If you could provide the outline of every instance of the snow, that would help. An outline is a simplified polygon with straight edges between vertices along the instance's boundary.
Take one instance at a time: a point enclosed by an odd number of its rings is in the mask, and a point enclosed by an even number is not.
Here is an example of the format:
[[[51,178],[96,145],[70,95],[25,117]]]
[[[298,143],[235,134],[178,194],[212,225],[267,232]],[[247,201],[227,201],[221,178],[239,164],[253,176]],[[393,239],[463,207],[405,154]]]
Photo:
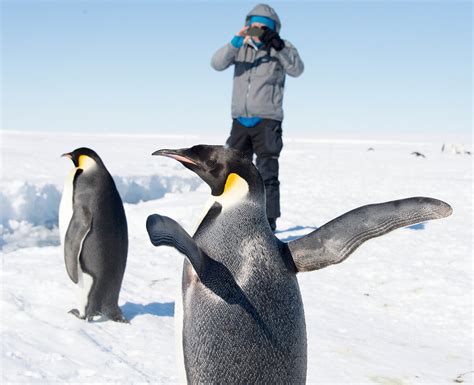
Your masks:
[[[175,294],[178,290],[182,256],[170,247],[155,248],[149,242],[144,221],[151,212],[170,216],[190,230],[207,199],[210,190],[196,176],[173,160],[150,155],[156,149],[186,147],[199,143],[220,143],[224,138],[163,135],[95,135],[4,132],[2,136],[1,246],[2,270],[1,328],[2,350],[2,383],[175,383],[179,381],[174,338]],[[449,384],[456,380],[472,384],[472,158],[468,155],[441,151],[442,141],[413,140],[399,135],[392,140],[309,138],[286,138],[281,160],[282,217],[278,222],[280,240],[289,241],[309,232],[337,216],[361,205],[414,196],[430,196],[449,202],[455,211],[449,218],[400,229],[363,245],[342,264],[298,276],[304,301],[308,334],[308,383]],[[102,320],[88,324],[66,313],[76,305],[73,286],[66,273],[57,230],[57,214],[63,181],[72,166],[69,160],[58,156],[81,146],[91,147],[99,153],[115,180],[124,201],[129,226],[130,248],[119,304],[131,324],[125,325]],[[424,159],[410,155],[415,150],[427,155]],[[471,152],[470,142],[455,143]]]

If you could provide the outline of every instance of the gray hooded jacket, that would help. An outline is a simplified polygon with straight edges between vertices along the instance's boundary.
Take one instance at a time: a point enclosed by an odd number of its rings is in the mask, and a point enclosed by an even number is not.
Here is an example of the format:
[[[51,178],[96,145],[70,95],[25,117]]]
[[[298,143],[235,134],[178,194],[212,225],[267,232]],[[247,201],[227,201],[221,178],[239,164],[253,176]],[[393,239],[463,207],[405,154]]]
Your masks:
[[[269,54],[265,49],[256,50],[247,44],[238,49],[229,42],[212,56],[211,65],[215,70],[221,71],[227,69],[230,65],[234,64],[234,77],[232,103],[232,118],[243,117],[258,117],[283,121],[283,111],[282,107],[285,81],[286,74],[295,77],[299,76],[304,70],[304,65],[300,58],[296,49],[292,44],[284,39],[285,46],[280,52],[271,47]],[[250,11],[246,17],[246,25],[251,16],[263,16],[274,20],[276,25],[276,33],[280,31],[281,25],[279,17],[269,5],[259,4]]]

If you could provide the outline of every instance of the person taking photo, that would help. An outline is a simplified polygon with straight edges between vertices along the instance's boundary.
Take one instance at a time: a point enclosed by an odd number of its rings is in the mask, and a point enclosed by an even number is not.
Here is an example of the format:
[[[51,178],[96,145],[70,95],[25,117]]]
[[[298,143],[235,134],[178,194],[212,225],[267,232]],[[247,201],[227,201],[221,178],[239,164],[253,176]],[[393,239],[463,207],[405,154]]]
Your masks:
[[[276,219],[280,217],[279,168],[278,160],[283,146],[282,135],[283,107],[282,107],[286,74],[296,78],[303,73],[304,65],[295,47],[289,42],[280,38],[281,22],[273,8],[265,4],[258,4],[246,15],[244,27],[234,36],[232,40],[213,55],[211,65],[216,71],[222,71],[234,65],[232,104],[232,128],[226,144],[240,151],[251,160],[256,154],[256,165],[265,183],[267,216],[271,229],[276,231]]]

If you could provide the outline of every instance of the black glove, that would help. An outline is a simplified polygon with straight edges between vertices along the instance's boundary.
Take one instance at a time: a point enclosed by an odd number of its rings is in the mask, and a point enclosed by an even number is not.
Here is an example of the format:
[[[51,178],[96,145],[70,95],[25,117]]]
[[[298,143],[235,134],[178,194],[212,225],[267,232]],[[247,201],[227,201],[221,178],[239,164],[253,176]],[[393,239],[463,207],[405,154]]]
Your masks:
[[[269,51],[272,46],[276,51],[281,51],[285,46],[284,42],[280,37],[278,33],[269,28],[263,28],[264,32],[260,39],[263,43],[265,48]]]

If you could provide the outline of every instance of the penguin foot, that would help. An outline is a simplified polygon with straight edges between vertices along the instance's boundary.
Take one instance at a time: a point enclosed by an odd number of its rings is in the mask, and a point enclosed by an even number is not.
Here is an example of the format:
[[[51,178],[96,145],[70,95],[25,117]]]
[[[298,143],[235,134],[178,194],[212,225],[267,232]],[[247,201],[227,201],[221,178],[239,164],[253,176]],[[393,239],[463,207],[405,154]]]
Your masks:
[[[92,322],[94,321],[94,317],[98,316],[102,316],[102,313],[98,312],[100,311],[96,311],[87,315],[87,320],[88,322]]]
[[[80,319],[84,320],[86,318],[85,316],[81,316],[78,310],[76,309],[71,309],[68,313],[73,315]]]
[[[106,314],[109,319],[115,322],[130,324],[130,322],[125,318],[120,310],[111,314]]]
[[[121,316],[113,318],[112,317],[112,321],[121,323],[130,324],[130,321],[126,319],[122,314]]]

